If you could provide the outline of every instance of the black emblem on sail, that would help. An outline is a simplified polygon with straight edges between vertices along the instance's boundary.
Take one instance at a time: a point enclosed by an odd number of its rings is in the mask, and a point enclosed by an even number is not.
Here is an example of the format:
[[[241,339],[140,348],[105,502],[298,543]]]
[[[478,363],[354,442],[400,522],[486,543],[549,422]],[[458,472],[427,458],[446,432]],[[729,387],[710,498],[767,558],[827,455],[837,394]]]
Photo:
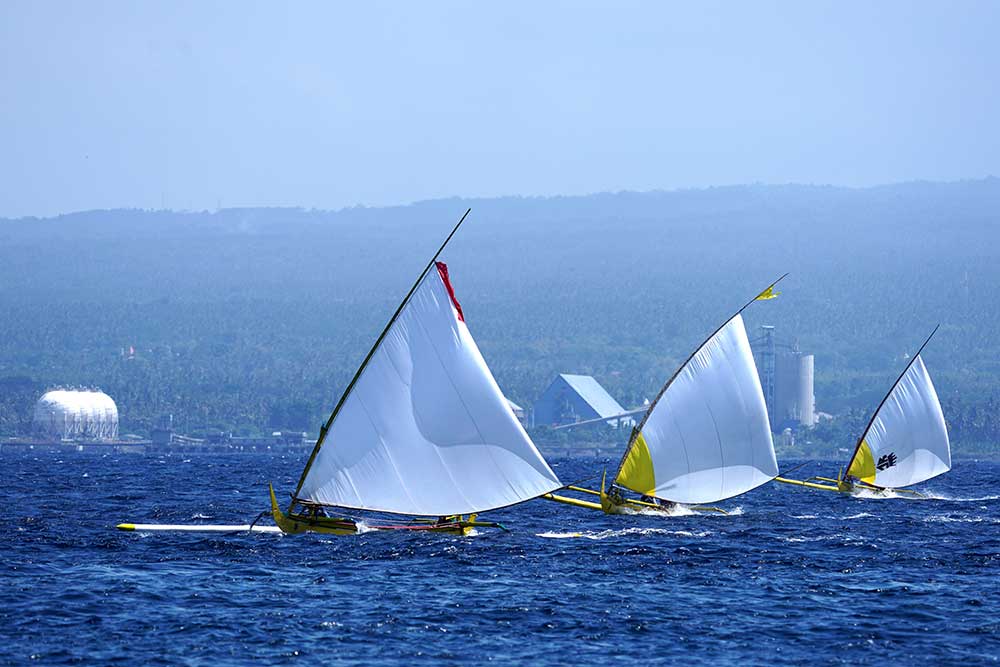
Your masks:
[[[881,471],[885,470],[896,465],[897,461],[897,456],[893,453],[888,453],[888,454],[881,456],[876,464],[876,468]]]

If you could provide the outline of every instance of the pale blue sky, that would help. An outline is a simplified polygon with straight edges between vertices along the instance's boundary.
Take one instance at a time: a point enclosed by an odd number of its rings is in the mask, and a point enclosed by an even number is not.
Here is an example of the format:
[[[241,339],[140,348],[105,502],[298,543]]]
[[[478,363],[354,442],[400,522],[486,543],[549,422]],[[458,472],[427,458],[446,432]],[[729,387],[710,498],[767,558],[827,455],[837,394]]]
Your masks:
[[[696,187],[749,182],[863,185],[917,179],[947,180],[1000,175],[1000,2],[983,2],[479,3],[8,2],[0,8],[0,216],[43,215],[90,208],[129,207],[195,209],[249,205],[289,205],[324,208],[401,203],[445,196],[541,195]]]

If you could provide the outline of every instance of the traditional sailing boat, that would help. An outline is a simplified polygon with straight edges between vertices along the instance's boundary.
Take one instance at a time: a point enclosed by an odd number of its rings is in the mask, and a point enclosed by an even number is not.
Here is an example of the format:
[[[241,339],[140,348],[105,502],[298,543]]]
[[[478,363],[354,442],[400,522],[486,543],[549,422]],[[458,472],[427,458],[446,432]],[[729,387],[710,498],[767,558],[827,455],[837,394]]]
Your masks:
[[[846,477],[841,469],[837,478],[817,477],[800,480],[777,477],[775,481],[810,488],[850,493],[861,490],[883,493],[888,491],[915,496],[923,495],[904,487],[926,481],[951,469],[950,444],[942,409],[935,389],[921,356],[923,350],[937,331],[936,327],[910,361],[879,405],[857,443],[847,466]]]
[[[450,281],[447,266],[436,259],[468,215],[468,210],[429,262],[376,341],[323,427],[299,480],[287,513],[282,512],[271,488],[272,517],[283,532],[317,531],[336,534],[357,532],[360,524],[355,519],[326,517],[327,507],[428,518],[400,522],[365,518],[367,528],[467,533],[474,527],[500,525],[476,520],[477,513],[531,500],[563,486],[514,415],[470,333]]]
[[[371,529],[421,531],[466,534],[476,527],[502,527],[499,523],[478,521],[477,513],[527,501],[563,487],[513,413],[466,326],[464,314],[451,285],[447,265],[436,260],[469,213],[468,209],[422,272],[373,345],[321,430],[286,512],[281,511],[273,487],[269,488],[272,515],[277,526],[172,526],[149,524],[119,524],[121,530],[239,531],[244,530],[349,534]],[[327,516],[330,511],[357,510],[366,512],[363,519],[350,516]],[[386,519],[385,514],[424,518]]]
[[[648,409],[639,425],[633,430],[610,490],[606,492],[604,478],[599,491],[571,485],[565,488],[600,497],[600,504],[548,493],[546,499],[618,514],[626,508],[659,510],[679,503],[696,510],[722,512],[719,508],[704,505],[740,495],[773,479],[778,473],[770,425],[763,394],[742,316],[743,311],[755,301],[771,299],[779,295],[773,289],[783,276],[741,308],[701,344],[666,383]],[[622,488],[640,494],[640,499],[625,498]]]

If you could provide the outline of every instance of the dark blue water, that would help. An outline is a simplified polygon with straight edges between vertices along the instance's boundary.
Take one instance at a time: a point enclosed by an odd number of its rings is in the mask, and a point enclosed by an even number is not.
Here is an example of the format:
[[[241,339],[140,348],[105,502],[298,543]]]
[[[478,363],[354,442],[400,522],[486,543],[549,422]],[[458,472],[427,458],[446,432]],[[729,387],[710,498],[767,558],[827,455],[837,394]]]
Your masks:
[[[500,661],[534,664],[627,665],[657,663],[762,665],[841,662],[936,665],[992,663],[1000,659],[1000,464],[959,461],[952,472],[925,486],[939,498],[927,501],[858,499],[769,485],[725,505],[742,511],[732,516],[614,517],[540,501],[491,514],[514,530],[464,538],[440,535],[368,533],[357,536],[191,535],[120,533],[111,528],[120,521],[245,523],[266,507],[266,483],[271,479],[287,493],[302,465],[301,457],[246,455],[225,458],[73,455],[6,456],[0,462],[4,489],[0,610],[2,664],[321,664],[403,665]],[[564,481],[594,473],[594,461],[567,461],[555,468]],[[832,463],[812,471],[832,472]]]

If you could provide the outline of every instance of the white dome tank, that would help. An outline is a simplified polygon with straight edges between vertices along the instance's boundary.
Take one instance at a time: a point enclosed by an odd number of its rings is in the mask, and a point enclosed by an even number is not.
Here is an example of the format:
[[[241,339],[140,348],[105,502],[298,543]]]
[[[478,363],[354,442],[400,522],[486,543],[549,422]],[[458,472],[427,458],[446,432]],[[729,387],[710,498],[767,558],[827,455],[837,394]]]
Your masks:
[[[98,391],[65,390],[59,389],[47,392],[36,403],[33,419],[33,428],[36,435],[57,440],[115,440],[118,436],[118,412],[116,404],[107,394]]]

